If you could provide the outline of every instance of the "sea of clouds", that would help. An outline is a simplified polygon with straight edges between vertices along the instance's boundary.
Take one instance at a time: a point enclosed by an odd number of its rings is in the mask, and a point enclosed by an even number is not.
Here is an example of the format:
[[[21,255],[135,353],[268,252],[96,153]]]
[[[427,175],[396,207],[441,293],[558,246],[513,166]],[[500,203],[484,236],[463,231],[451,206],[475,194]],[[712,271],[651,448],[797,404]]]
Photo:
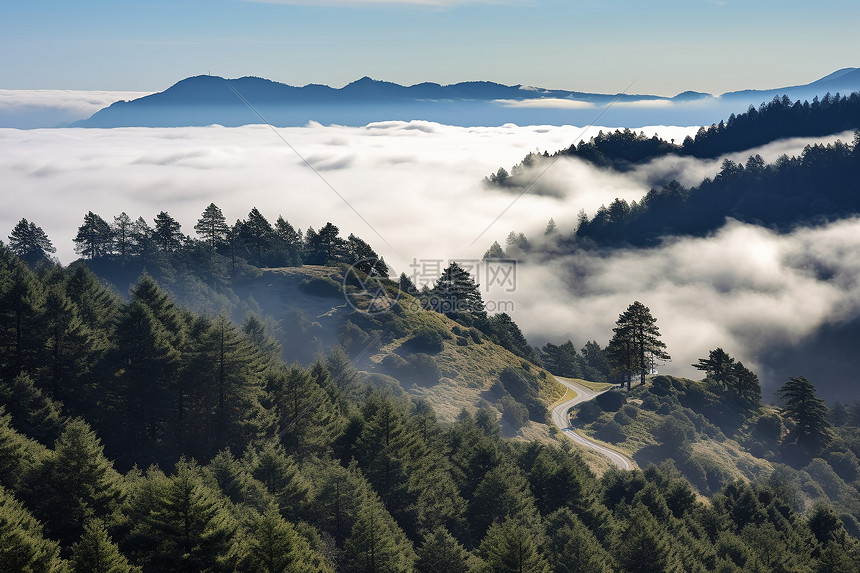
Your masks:
[[[397,273],[410,273],[421,260],[478,260],[493,241],[502,243],[512,229],[540,242],[548,219],[554,218],[562,232],[571,230],[581,208],[590,214],[617,197],[639,199],[655,180],[670,174],[689,186],[716,173],[722,160],[662,159],[623,175],[600,170],[573,159],[558,160],[538,182],[550,192],[517,195],[483,186],[482,178],[502,166],[509,168],[530,151],[556,150],[596,134],[599,128],[520,126],[464,128],[417,121],[374,123],[361,128],[317,125],[276,130],[264,125],[229,128],[0,129],[0,235],[4,238],[22,216],[45,229],[64,264],[76,259],[72,239],[89,209],[109,220],[121,212],[151,220],[161,209],[169,212],[189,235],[205,206],[214,201],[232,222],[256,207],[273,222],[279,214],[302,229],[332,221],[344,236],[352,232],[371,243]],[[681,375],[696,374],[689,365],[718,345],[755,368],[759,353],[775,344],[795,344],[821,327],[860,315],[860,220],[851,220],[783,235],[731,221],[711,238],[673,239],[655,249],[618,251],[609,256],[593,253],[570,254],[554,260],[519,264],[515,292],[492,289],[486,298],[510,300],[512,315],[532,343],[574,341],[579,348],[589,338],[606,344],[618,314],[636,299],[651,307],[673,359],[660,370]],[[753,151],[767,159],[800,152],[810,139],[781,141]],[[642,131],[679,141],[698,127],[645,127]],[[743,161],[751,152],[730,156]]]

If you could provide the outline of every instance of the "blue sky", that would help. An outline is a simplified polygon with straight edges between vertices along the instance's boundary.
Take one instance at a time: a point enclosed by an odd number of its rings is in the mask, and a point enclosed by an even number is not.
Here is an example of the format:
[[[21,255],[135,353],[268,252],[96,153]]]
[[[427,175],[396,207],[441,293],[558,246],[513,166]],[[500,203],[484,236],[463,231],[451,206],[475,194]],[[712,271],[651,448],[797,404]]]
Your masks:
[[[860,66],[860,2],[844,0],[826,2],[709,0],[601,1],[516,0],[482,1],[458,0],[286,0],[278,1],[220,0],[80,1],[10,0],[0,5],[0,89],[67,89],[162,90],[186,76],[209,73],[230,77],[257,75],[295,85],[323,83],[339,87],[362,76],[408,84],[429,80],[445,84],[472,79],[599,92],[618,92],[635,79],[632,92],[671,95],[687,89],[716,93],[745,88],[767,88],[808,82],[839,68]]]

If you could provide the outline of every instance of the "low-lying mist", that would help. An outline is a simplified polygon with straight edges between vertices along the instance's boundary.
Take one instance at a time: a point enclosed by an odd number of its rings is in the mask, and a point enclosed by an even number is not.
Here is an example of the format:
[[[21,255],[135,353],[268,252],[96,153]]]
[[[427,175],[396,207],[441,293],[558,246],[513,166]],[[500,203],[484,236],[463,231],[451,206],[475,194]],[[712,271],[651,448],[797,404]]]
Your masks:
[[[660,160],[624,175],[598,170],[578,160],[562,159],[549,169],[538,184],[549,192],[520,197],[484,186],[481,179],[501,166],[510,167],[530,151],[563,149],[584,135],[581,128],[548,126],[465,128],[423,122],[385,122],[358,128],[314,125],[277,130],[323,177],[326,183],[266,126],[186,128],[0,130],[0,232],[4,237],[23,216],[45,229],[64,264],[76,259],[72,241],[86,212],[92,210],[109,221],[121,212],[151,220],[161,209],[169,212],[189,235],[205,206],[214,201],[232,222],[256,207],[273,222],[279,214],[301,229],[333,222],[344,236],[352,232],[368,241],[397,272],[412,273],[424,260],[478,260],[494,240],[503,244],[509,231],[523,232],[532,242],[539,242],[550,217],[569,233],[583,208],[589,215],[618,196],[631,201],[645,194],[656,177],[672,176],[688,186],[716,173],[722,160]],[[571,339],[579,348],[590,338],[606,344],[619,313],[637,299],[651,308],[674,360],[659,369],[677,375],[699,375],[689,365],[718,345],[760,373],[769,399],[784,373],[773,364],[783,349],[796,347],[825,328],[834,329],[860,315],[860,219],[779,235],[761,228],[730,221],[711,238],[672,239],[654,249],[575,253],[550,261],[526,261],[518,265],[516,289],[511,294],[492,288],[487,300],[511,300],[511,314],[533,344]],[[784,153],[799,153],[809,140],[789,140],[729,157],[737,161],[757,152],[769,161]],[[854,365],[848,364],[819,381],[814,370],[793,372],[830,387],[853,379]],[[643,132],[677,140],[696,132],[697,127],[643,127]],[[859,394],[857,387],[840,395],[842,399]],[[509,206],[508,210],[484,233],[484,229]],[[597,127],[584,132],[586,138],[596,135]]]

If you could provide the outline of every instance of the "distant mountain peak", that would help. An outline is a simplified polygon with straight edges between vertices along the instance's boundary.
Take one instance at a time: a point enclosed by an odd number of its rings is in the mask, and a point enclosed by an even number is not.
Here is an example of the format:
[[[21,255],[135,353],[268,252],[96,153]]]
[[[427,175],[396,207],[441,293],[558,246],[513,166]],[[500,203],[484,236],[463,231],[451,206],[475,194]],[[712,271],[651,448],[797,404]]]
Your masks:
[[[562,114],[540,105],[525,105],[516,110],[509,103],[543,99],[580,101],[592,105],[604,106],[614,101],[629,103],[661,101],[682,102],[712,99],[723,105],[736,105],[740,109],[786,95],[794,100],[825,96],[825,92],[847,94],[860,90],[860,68],[842,68],[810,84],[766,90],[748,90],[724,94],[718,98],[706,93],[685,91],[672,98],[652,95],[620,94],[613,95],[548,89],[523,84],[506,85],[490,81],[468,81],[445,85],[429,82],[406,86],[364,76],[340,88],[314,84],[297,87],[263,78],[248,76],[232,79],[209,75],[197,75],[180,80],[164,91],[126,102],[118,102],[73,125],[88,127],[223,125],[242,125],[259,122],[259,116],[249,110],[242,100],[259,107],[267,119],[280,126],[304,125],[311,120],[329,123],[367,124],[374,121],[419,119],[466,125],[478,125],[532,122],[551,123],[557,120],[549,114]],[[692,120],[692,106],[664,106],[667,111],[688,113],[683,119],[660,119],[663,123],[681,121],[688,125],[702,121],[699,117],[709,113],[705,105]],[[591,121],[591,117],[573,119],[573,110],[565,108],[563,121]],[[648,121],[654,121],[657,116],[653,106],[649,109]],[[579,113],[591,113],[586,105]]]

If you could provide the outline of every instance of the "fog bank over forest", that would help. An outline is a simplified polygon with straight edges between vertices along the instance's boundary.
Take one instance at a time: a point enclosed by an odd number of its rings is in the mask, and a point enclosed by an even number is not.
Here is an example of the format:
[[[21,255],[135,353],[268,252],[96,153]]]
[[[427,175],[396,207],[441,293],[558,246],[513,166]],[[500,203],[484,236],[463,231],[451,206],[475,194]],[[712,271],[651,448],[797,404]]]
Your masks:
[[[161,210],[169,211],[188,235],[204,207],[214,201],[231,221],[245,216],[252,205],[273,221],[279,214],[301,229],[328,221],[368,239],[397,273],[412,273],[417,260],[478,260],[493,240],[502,243],[512,229],[538,242],[549,218],[569,232],[582,208],[590,215],[619,196],[631,202],[645,195],[654,176],[668,172],[687,185],[718,172],[721,160],[659,160],[623,175],[600,170],[572,158],[556,162],[539,182],[548,193],[523,195],[468,251],[467,246],[515,199],[511,192],[483,187],[482,178],[502,165],[514,165],[529,151],[557,150],[606,128],[534,126],[530,127],[461,128],[425,122],[383,122],[359,128],[314,125],[277,130],[350,204],[343,203],[267,126],[150,129],[144,128],[31,130],[0,130],[0,177],[10,191],[0,199],[0,224],[4,237],[22,216],[45,228],[64,264],[75,259],[72,240],[88,209],[108,219],[122,212],[151,219]],[[660,372],[692,376],[696,373],[689,365],[718,345],[762,373],[766,393],[781,381],[768,379],[766,364],[759,364],[758,356],[786,344],[797,344],[821,327],[854,318],[859,312],[855,278],[860,274],[860,260],[849,253],[860,252],[860,221],[852,220],[780,235],[755,227],[731,222],[711,238],[672,240],[655,249],[619,251],[608,257],[583,253],[546,263],[520,264],[515,293],[489,292],[486,298],[513,301],[512,315],[533,344],[571,339],[579,348],[590,338],[606,344],[617,315],[635,299],[652,308],[673,358]],[[799,154],[808,142],[835,141],[835,137],[779,141],[754,151],[770,162],[782,153]],[[698,127],[643,127],[645,133],[681,140]],[[825,279],[809,269],[825,264],[832,271]],[[747,152],[729,155],[734,161],[746,158]],[[350,206],[373,226],[369,229]]]

